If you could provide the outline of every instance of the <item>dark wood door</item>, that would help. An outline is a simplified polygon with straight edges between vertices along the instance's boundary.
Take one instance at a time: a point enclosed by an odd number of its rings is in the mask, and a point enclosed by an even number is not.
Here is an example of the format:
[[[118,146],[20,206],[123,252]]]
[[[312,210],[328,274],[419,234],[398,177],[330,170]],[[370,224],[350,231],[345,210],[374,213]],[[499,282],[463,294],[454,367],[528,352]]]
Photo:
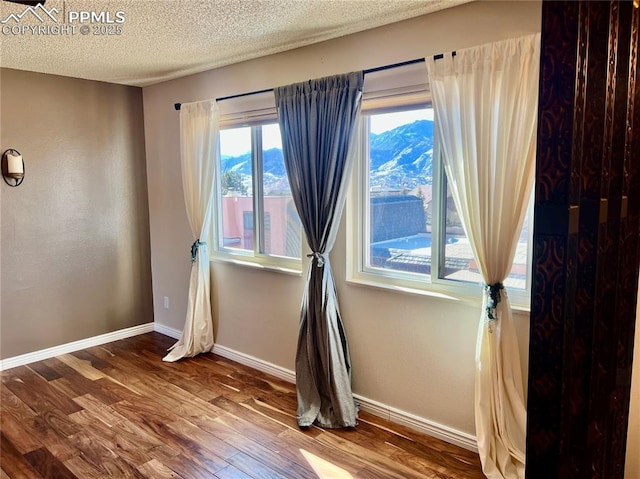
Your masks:
[[[527,479],[623,478],[638,284],[640,196],[640,100],[638,54],[640,11],[632,1],[600,2],[543,2],[541,64],[534,234],[533,283],[530,335],[527,449]]]

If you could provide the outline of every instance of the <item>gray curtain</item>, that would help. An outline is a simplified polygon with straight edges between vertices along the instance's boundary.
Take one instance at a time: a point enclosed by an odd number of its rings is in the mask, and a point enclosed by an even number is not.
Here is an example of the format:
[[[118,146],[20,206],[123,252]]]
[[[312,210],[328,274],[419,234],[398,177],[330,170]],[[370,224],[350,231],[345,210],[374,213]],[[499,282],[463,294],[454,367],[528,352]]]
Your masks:
[[[325,428],[352,427],[357,424],[357,413],[351,389],[351,368],[347,341],[338,306],[337,295],[328,255],[333,246],[345,200],[345,195],[353,161],[349,153],[362,99],[363,72],[354,72],[276,88],[275,96],[283,144],[283,155],[293,198],[312,252],[302,301],[300,327],[296,357],[296,381],[298,400],[297,422],[302,428],[315,424]]]

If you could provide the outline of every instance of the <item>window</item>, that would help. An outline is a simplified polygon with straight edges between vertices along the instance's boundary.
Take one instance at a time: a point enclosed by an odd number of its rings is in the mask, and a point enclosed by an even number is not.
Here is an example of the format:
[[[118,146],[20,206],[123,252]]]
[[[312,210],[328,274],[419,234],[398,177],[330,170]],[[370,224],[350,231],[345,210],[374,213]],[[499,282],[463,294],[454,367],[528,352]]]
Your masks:
[[[434,120],[433,109],[424,103],[420,106],[404,106],[400,109],[367,110],[363,113],[358,172],[353,183],[356,198],[350,209],[357,220],[352,225],[352,266],[351,279],[383,286],[428,290],[478,296],[480,289],[475,286],[482,282],[468,239],[465,235],[458,213],[449,189],[434,139]],[[527,303],[530,228],[528,215],[521,235],[511,273],[505,282],[513,303]]]
[[[301,224],[293,202],[284,164],[279,126],[275,123],[266,123],[253,126],[231,127],[220,131],[220,147],[219,184],[217,190],[217,252],[220,257],[297,270],[301,269]]]

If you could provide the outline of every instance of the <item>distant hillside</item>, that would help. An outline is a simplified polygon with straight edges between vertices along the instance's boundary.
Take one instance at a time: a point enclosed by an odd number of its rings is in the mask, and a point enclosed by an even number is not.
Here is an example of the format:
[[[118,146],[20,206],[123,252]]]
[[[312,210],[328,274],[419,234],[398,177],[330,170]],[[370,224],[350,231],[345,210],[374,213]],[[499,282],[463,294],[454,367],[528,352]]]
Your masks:
[[[419,185],[431,184],[432,180],[433,132],[433,122],[428,120],[420,120],[379,134],[371,134],[371,186],[383,189],[412,189]],[[288,191],[288,185],[283,177],[286,175],[281,150],[273,148],[264,152],[264,162],[265,194]],[[245,181],[250,186],[251,164],[251,157],[249,152],[239,156],[222,156],[222,171],[233,170],[247,177]]]
[[[222,171],[232,170],[240,173],[244,175],[251,175],[251,156],[250,151],[244,154],[239,156],[222,156]],[[285,169],[281,149],[272,148],[264,152],[264,171],[278,176],[285,175]]]
[[[371,187],[394,188],[406,188],[411,189],[422,184],[432,184],[433,127],[433,121],[427,120],[419,120],[409,124],[378,134],[371,134],[370,160],[371,164]]]

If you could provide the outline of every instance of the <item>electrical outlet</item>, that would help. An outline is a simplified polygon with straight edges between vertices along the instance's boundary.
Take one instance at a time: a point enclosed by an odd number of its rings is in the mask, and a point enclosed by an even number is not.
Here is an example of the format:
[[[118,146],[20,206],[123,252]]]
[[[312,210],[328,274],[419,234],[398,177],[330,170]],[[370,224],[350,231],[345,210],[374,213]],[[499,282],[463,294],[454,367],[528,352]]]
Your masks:
[[[169,309],[169,298],[168,296],[164,296],[164,307],[165,309]]]

